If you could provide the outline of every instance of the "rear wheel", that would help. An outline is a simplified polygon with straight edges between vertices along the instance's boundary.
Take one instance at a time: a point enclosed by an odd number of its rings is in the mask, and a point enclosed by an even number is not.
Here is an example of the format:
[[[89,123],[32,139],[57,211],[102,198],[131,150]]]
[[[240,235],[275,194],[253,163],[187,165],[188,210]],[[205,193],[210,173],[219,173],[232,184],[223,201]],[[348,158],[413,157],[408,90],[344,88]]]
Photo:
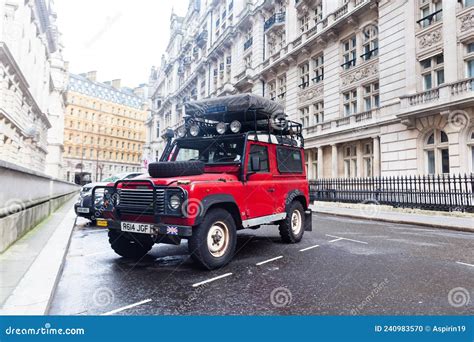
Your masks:
[[[237,238],[236,228],[234,220],[231,214],[225,210],[220,208],[216,208],[207,212],[202,222],[193,230],[193,234],[188,242],[189,251],[193,259],[201,266],[210,270],[222,267],[230,262],[234,254],[236,246]]]
[[[114,230],[109,230],[108,237],[109,235],[109,242],[112,248],[115,252],[121,256],[128,258],[139,259],[149,252],[154,245],[154,241],[150,236],[146,235],[141,235]]]
[[[287,243],[295,243],[300,242],[302,238],[304,233],[304,221],[305,217],[304,213],[304,209],[302,205],[299,201],[293,201],[289,206],[287,212],[286,218],[280,222],[279,229],[282,240]]]

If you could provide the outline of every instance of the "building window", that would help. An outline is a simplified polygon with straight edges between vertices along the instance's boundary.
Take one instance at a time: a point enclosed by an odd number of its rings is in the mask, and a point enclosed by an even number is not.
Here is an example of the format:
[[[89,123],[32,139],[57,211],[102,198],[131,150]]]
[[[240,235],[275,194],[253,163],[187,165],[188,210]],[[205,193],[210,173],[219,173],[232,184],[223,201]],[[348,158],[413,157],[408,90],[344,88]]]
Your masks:
[[[463,4],[465,8],[470,7],[474,5],[474,0],[464,0],[463,3]]]
[[[268,97],[273,101],[277,100],[276,99],[276,86],[275,81],[272,81],[268,83]]]
[[[308,85],[309,87],[309,62],[305,62],[299,66],[299,74],[300,82],[298,86],[301,89],[305,89]]]
[[[344,70],[350,69],[352,67],[356,65],[356,57],[357,59],[356,46],[357,42],[356,41],[356,37],[355,35],[353,36],[342,43],[343,57],[343,62],[341,65]]]
[[[426,59],[420,62],[421,67],[421,71],[423,82],[423,86],[424,90],[428,90],[439,86],[444,83],[444,58],[442,53],[431,58]]]
[[[365,143],[363,146],[363,157],[364,177],[373,177],[373,143]]]
[[[357,113],[357,90],[355,89],[350,91],[343,93],[343,97],[344,115],[347,116]]]
[[[471,43],[466,44],[465,48],[466,48],[465,56],[466,66],[466,75],[469,79],[470,78],[474,77],[474,42],[469,42]]]
[[[313,122],[314,124],[318,124],[324,122],[324,102],[322,101],[318,102],[313,104]]]
[[[285,98],[286,92],[286,74],[282,75],[283,76],[278,77],[278,98],[282,99]]]
[[[358,176],[357,175],[357,149],[355,145],[348,145],[344,147],[344,175],[346,178],[350,178]]]
[[[315,25],[320,21],[322,20],[322,5],[317,5],[314,10],[314,16],[313,18]]]
[[[363,53],[361,56],[365,61],[369,60],[374,57],[378,55],[378,27],[372,24],[367,26],[364,30],[363,39]]]
[[[427,27],[434,23],[442,20],[442,0],[420,0],[420,19],[416,22],[423,28]]]
[[[298,19],[299,23],[300,31],[302,33],[306,32],[309,28],[309,22],[310,20],[308,12],[306,12]]]
[[[469,133],[468,140],[468,144],[470,160],[470,169],[471,173],[474,173],[474,129]]]
[[[447,134],[441,130],[432,130],[427,136],[424,147],[425,153],[425,169],[428,174],[449,173],[450,169],[449,162],[449,143]]]
[[[318,83],[324,80],[324,60],[323,53],[312,58],[313,72],[313,77],[312,79],[313,83]]]
[[[380,106],[379,93],[379,84],[380,83],[377,82],[370,84],[363,87],[364,91],[364,101],[365,111],[368,111],[374,108],[378,108]]]
[[[310,126],[310,114],[309,107],[304,107],[299,109],[300,115],[300,119],[303,126],[303,127],[307,127]]]

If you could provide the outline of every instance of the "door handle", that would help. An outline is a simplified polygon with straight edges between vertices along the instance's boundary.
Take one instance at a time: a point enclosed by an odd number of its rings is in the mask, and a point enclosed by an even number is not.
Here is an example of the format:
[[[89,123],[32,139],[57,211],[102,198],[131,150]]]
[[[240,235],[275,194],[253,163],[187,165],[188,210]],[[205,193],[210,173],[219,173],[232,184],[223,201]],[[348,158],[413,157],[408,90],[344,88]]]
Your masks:
[[[271,193],[275,192],[275,188],[268,188],[267,191]]]

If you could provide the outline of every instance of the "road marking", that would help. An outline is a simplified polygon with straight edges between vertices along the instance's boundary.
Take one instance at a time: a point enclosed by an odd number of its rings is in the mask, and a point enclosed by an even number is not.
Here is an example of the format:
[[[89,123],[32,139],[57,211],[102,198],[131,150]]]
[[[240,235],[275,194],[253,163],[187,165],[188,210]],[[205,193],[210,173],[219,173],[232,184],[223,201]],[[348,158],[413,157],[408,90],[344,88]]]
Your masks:
[[[470,264],[458,261],[456,263],[467,266],[474,267],[474,264]]]
[[[327,234],[326,235],[326,236],[336,238],[335,240],[332,240],[328,242],[333,242],[341,240],[346,240],[350,241],[364,244],[368,244],[369,243],[357,240],[341,237],[331,235]]]
[[[277,257],[263,261],[256,264],[256,266],[259,266],[264,264],[270,262],[283,258],[283,256],[279,256]]]
[[[210,282],[227,277],[233,274],[231,273],[227,273],[222,275],[221,275],[204,281],[193,284],[192,287],[197,287]]]
[[[148,299],[132,304],[116,309],[102,314],[100,315],[112,315],[119,312],[135,307],[152,301],[152,299]]]
[[[303,252],[314,248],[319,247],[319,245],[315,245],[313,246],[309,246],[311,247],[304,248],[298,251]]]

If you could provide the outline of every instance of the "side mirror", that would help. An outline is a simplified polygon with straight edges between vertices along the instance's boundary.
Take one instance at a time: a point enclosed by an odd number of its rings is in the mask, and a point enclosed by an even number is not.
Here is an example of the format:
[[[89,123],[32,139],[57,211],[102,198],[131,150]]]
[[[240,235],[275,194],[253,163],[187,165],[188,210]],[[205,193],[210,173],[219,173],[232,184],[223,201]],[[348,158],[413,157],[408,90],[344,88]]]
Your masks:
[[[254,156],[250,156],[250,172],[256,172],[260,171],[260,157],[257,155],[252,155]]]

